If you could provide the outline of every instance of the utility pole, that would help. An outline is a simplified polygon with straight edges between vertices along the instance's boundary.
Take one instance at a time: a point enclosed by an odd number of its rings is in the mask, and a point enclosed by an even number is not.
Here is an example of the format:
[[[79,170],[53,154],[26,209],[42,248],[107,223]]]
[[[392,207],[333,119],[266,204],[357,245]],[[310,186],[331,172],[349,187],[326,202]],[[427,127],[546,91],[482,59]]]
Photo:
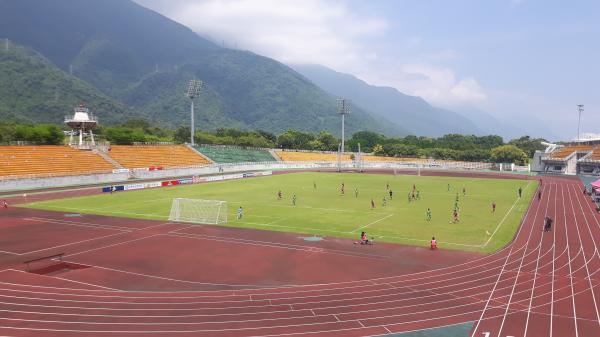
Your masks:
[[[584,110],[584,106],[583,104],[579,104],[577,105],[578,111],[578,126],[577,141],[579,142],[581,141],[580,130],[581,114]]]

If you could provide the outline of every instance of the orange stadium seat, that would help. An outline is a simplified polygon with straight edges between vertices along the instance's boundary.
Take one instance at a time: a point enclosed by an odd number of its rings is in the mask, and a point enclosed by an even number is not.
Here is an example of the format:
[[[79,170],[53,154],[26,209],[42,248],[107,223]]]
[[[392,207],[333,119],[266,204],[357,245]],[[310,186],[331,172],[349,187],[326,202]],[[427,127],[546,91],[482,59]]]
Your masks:
[[[591,160],[593,160],[600,161],[600,146],[594,147],[592,155],[588,158]]]
[[[556,149],[555,151],[550,154],[550,158],[563,159],[575,152],[579,152],[590,151],[594,148],[594,146],[588,145],[578,145],[576,146],[567,146]]]
[[[131,168],[165,167],[163,168],[203,165],[207,165],[212,164],[207,160],[194,151],[184,145],[116,145],[111,147],[108,155],[124,167]]]
[[[15,177],[57,175],[77,175],[93,173],[110,172],[114,169],[113,165],[106,161],[100,156],[89,151],[78,150],[67,146],[0,146],[0,177],[14,176]]]

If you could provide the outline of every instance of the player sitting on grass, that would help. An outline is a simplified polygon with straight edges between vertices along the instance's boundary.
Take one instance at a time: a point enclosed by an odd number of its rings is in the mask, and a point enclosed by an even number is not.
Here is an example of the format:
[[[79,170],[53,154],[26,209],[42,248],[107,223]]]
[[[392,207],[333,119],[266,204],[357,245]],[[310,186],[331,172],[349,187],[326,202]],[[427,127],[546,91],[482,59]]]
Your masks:
[[[432,219],[432,212],[430,208],[428,208],[426,212],[426,219],[427,221],[431,221]]]
[[[432,250],[436,250],[437,248],[437,242],[435,238],[436,237],[432,237],[430,244],[430,249]]]

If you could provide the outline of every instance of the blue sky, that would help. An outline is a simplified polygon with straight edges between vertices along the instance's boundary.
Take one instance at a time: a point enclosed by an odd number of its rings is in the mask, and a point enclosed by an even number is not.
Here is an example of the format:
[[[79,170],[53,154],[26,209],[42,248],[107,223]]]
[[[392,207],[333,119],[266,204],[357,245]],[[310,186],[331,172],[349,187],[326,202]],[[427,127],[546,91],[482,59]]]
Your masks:
[[[289,64],[322,64],[341,72],[351,73],[371,84],[392,86],[405,93],[421,96],[434,105],[459,110],[473,107],[488,112],[501,120],[520,125],[533,135],[564,139],[574,138],[577,129],[576,104],[586,104],[582,120],[582,132],[600,133],[600,1],[484,0],[443,1],[425,0],[302,0],[135,0],[139,3],[188,26],[200,34],[222,42],[227,46],[250,50]]]

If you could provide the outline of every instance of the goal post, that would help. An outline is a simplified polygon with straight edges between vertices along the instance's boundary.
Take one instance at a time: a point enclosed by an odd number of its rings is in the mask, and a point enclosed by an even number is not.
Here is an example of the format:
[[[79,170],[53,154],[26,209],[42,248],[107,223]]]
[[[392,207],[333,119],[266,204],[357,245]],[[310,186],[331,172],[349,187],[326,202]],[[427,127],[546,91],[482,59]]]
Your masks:
[[[227,223],[227,202],[219,200],[189,199],[185,198],[175,198],[173,201],[169,217],[169,221],[203,224],[218,224]]]

